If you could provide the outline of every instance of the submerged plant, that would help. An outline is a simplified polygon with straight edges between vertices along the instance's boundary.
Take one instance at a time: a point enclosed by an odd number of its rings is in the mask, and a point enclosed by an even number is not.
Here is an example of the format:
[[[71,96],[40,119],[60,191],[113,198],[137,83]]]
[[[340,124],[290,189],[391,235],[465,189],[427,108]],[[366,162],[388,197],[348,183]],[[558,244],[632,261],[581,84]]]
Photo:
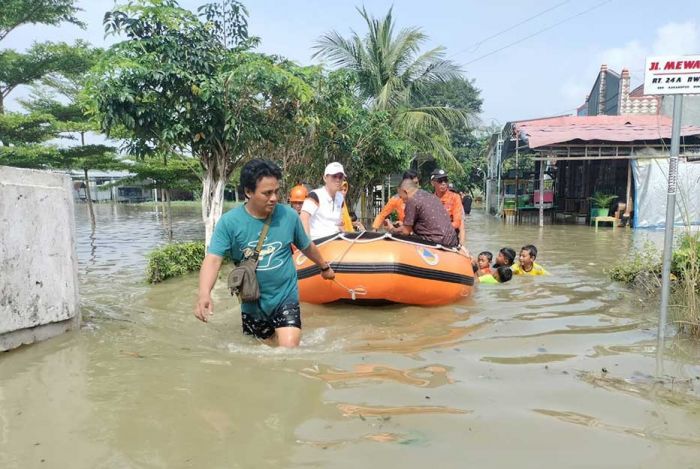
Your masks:
[[[148,283],[158,283],[169,278],[180,276],[190,272],[197,271],[200,267],[205,255],[205,247],[204,242],[200,241],[170,244],[152,251],[148,256],[148,262],[146,272],[146,279]]]
[[[660,254],[651,241],[646,241],[642,248],[634,251],[628,256],[617,261],[607,272],[612,280],[632,284],[641,273],[651,274],[658,278],[661,274],[662,268]]]
[[[700,233],[692,233],[688,231],[681,236],[678,247],[673,254],[672,270],[679,280],[674,290],[673,320],[680,330],[693,336],[700,336]]]

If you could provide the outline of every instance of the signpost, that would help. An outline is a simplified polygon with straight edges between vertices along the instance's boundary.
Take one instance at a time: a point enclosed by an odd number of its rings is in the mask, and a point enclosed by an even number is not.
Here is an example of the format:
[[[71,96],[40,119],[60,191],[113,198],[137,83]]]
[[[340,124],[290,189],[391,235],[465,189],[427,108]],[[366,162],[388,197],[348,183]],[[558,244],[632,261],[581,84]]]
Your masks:
[[[700,93],[700,55],[695,55],[691,56],[675,56],[653,57],[647,58],[646,63],[644,85],[644,92],[646,95],[689,94],[695,94]]]
[[[658,326],[657,347],[657,372],[662,369],[662,362],[670,292],[670,273],[672,254],[677,182],[678,162],[683,98],[683,94],[700,93],[700,55],[692,56],[667,56],[646,58],[644,93],[648,95],[674,95],[671,146],[669,163],[667,201],[664,240],[662,275],[661,306]]]

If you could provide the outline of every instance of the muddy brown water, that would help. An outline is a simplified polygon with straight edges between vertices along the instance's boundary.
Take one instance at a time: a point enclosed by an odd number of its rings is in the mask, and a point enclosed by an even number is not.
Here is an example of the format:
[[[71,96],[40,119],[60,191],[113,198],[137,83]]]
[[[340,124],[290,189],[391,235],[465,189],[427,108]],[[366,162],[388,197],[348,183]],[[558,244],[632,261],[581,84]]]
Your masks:
[[[540,250],[539,260],[552,274],[543,278],[516,278],[508,284],[478,288],[464,303],[438,308],[406,307],[303,306],[304,334],[301,348],[292,351],[269,348],[241,335],[238,310],[219,283],[214,293],[216,314],[208,326],[197,321],[191,314],[198,284],[194,274],[153,286],[143,283],[144,255],[166,238],[160,213],[150,207],[99,205],[97,232],[91,235],[84,205],[76,208],[83,324],[79,331],[0,355],[0,468],[187,468],[315,467],[320,468],[393,467],[612,467],[700,467],[700,346],[688,340],[670,339],[660,380],[656,376],[656,310],[650,302],[607,280],[603,268],[648,236],[659,238],[659,234],[578,226],[509,226],[474,211],[467,221],[471,251],[535,243]],[[174,223],[176,240],[201,238],[202,227],[196,209],[178,209]]]

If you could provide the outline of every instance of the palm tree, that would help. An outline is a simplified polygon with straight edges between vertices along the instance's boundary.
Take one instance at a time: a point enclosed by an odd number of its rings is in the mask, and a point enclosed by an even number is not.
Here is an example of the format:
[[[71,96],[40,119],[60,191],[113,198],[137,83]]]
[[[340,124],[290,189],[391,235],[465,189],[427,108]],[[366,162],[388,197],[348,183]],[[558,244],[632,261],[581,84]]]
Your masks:
[[[437,47],[421,53],[421,45],[429,38],[417,27],[403,28],[395,35],[392,8],[381,21],[369,15],[364,7],[357,10],[368,25],[368,31],[364,38],[352,31],[350,38],[344,38],[334,30],[322,36],[313,47],[316,51],[313,56],[327,59],[335,66],[353,71],[358,76],[359,92],[370,108],[391,113],[397,130],[416,145],[419,151],[430,153],[443,164],[459,167],[450,150],[450,140],[446,125],[466,125],[471,115],[465,110],[436,106],[411,107],[410,103],[412,95],[419,94],[426,85],[437,82],[444,82],[461,77],[459,67],[445,58],[444,47]]]

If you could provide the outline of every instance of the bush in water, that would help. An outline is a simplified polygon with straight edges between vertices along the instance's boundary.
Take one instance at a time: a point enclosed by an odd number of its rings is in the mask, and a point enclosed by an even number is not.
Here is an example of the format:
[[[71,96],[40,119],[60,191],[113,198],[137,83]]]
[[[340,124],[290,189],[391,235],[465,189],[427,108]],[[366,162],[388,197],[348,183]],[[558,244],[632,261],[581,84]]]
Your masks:
[[[170,244],[152,251],[148,256],[148,263],[146,273],[148,283],[157,283],[167,279],[185,274],[191,272],[199,270],[205,255],[205,245],[203,241],[190,242]]]
[[[679,236],[677,245],[673,252],[671,271],[672,289],[671,307],[672,319],[680,331],[695,337],[700,337],[700,234],[687,232]],[[612,280],[624,282],[649,294],[656,295],[660,294],[662,264],[660,254],[649,241],[642,249],[634,252],[626,258],[620,260],[611,267],[608,272]]]
[[[641,272],[650,273],[661,276],[662,267],[660,255],[651,242],[647,241],[641,250],[636,250],[626,257],[617,261],[607,272],[612,280],[632,284]]]
[[[673,253],[672,271],[678,276],[679,281],[674,289],[672,314],[674,321],[681,331],[696,337],[700,336],[700,233],[685,232],[679,239],[678,247]]]

